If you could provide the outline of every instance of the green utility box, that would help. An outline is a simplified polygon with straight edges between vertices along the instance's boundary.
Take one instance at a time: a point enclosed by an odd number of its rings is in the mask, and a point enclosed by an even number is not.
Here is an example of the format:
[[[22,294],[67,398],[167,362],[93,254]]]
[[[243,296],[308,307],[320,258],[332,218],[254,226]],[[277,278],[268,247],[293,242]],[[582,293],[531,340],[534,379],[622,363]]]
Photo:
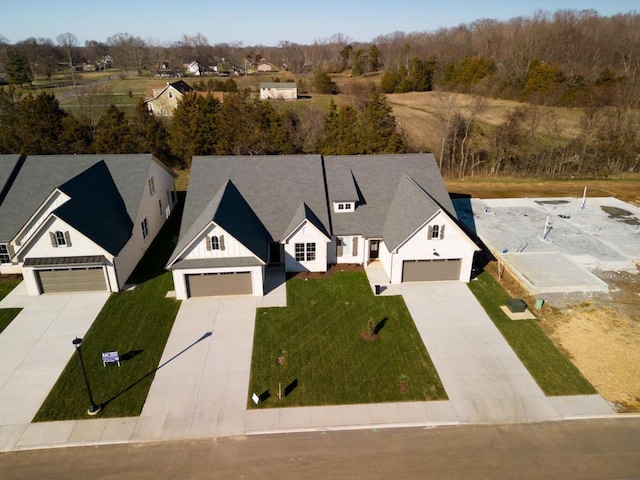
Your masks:
[[[519,299],[509,299],[507,302],[507,308],[513,313],[521,313],[526,311],[527,306],[525,302],[523,300]]]

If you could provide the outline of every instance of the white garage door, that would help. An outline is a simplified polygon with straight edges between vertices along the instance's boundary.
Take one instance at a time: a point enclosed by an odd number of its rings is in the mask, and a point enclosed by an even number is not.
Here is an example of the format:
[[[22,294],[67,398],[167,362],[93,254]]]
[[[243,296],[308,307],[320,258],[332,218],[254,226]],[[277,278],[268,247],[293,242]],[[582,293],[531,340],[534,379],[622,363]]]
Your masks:
[[[43,293],[53,293],[83,291],[103,291],[107,289],[103,267],[81,267],[79,268],[57,269],[38,270],[34,271],[38,278]]]
[[[187,275],[186,278],[189,297],[230,295],[247,294],[252,294],[252,283],[251,272],[226,272],[224,273],[215,273],[195,274]]]
[[[403,282],[424,281],[436,281],[459,280],[462,259],[433,259],[431,260],[418,260],[404,261],[403,268]]]

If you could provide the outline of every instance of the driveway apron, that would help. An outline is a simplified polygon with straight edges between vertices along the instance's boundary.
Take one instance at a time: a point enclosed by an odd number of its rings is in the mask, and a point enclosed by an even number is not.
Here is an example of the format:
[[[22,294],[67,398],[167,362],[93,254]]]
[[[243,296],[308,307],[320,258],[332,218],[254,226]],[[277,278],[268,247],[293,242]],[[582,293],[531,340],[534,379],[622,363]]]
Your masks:
[[[540,389],[464,283],[430,283],[426,289],[424,284],[402,284],[402,292],[404,299],[439,374],[454,410],[462,423],[505,423],[538,421],[558,419],[559,415],[551,406]]]

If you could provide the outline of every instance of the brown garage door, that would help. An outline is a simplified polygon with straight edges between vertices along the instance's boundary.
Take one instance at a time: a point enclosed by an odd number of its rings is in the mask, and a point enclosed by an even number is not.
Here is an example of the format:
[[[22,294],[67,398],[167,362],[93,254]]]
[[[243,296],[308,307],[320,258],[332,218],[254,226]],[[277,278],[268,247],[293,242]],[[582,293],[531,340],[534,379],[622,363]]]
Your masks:
[[[76,291],[102,291],[107,290],[103,267],[85,267],[81,268],[38,270],[36,271],[41,287],[43,293],[73,292]]]
[[[462,259],[436,259],[434,260],[422,260],[404,261],[403,268],[403,282],[424,281],[436,281],[459,280]]]
[[[250,272],[226,272],[224,273],[211,273],[192,275],[187,275],[187,286],[190,297],[207,296],[232,295],[239,294],[252,294],[252,281]]]

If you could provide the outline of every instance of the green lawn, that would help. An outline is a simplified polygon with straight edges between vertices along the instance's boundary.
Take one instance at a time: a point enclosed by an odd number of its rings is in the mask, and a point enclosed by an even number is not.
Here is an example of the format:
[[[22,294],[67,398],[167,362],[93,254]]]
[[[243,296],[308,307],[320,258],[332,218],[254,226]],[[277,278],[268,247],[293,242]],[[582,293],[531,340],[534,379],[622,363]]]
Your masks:
[[[509,296],[500,284],[488,273],[484,272],[468,285],[469,287],[524,365],[546,395],[553,396],[589,394],[597,393],[593,386],[589,383],[573,363],[564,356],[544,332],[535,320],[523,320],[513,321],[499,308],[507,303]]]
[[[0,310],[0,334],[5,329],[20,312],[23,309],[17,308],[5,308]],[[5,278],[0,279],[0,301],[20,283],[21,279],[13,276],[8,276]]]
[[[174,289],[171,274],[164,270],[164,266],[177,240],[181,211],[176,209],[129,280],[136,284],[135,290],[112,294],[85,337],[82,348],[87,371],[95,402],[104,406],[98,417],[118,417],[139,415],[142,409],[180,305],[175,299],[165,298],[167,291]],[[33,421],[46,421],[87,418],[88,398],[78,359],[74,354]],[[103,367],[101,360],[101,352],[117,350],[121,358],[121,368],[114,364]],[[69,347],[73,347],[69,338]]]
[[[372,293],[364,271],[337,273],[329,278],[315,279],[292,279],[287,282],[287,307],[258,309],[255,330],[250,385],[250,391],[269,398],[256,406],[249,400],[249,408],[289,406],[327,405],[447,399],[444,389],[401,296],[375,297]],[[378,340],[372,341],[362,338],[361,332],[366,331],[369,317],[375,321],[379,330]],[[401,381],[406,381],[408,389],[402,392],[398,386]],[[285,365],[278,365],[277,359],[282,354],[285,358]],[[280,384],[283,398],[277,399]]]

